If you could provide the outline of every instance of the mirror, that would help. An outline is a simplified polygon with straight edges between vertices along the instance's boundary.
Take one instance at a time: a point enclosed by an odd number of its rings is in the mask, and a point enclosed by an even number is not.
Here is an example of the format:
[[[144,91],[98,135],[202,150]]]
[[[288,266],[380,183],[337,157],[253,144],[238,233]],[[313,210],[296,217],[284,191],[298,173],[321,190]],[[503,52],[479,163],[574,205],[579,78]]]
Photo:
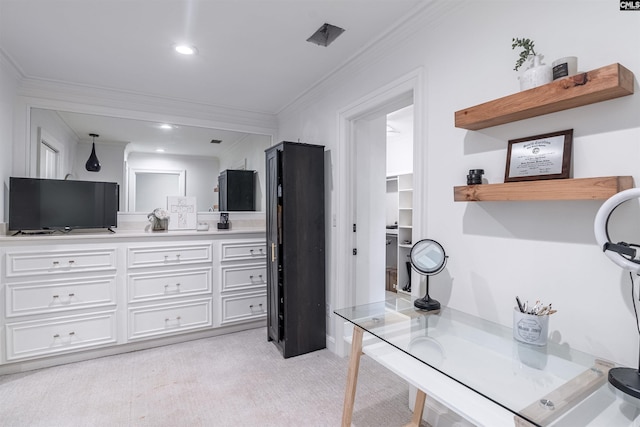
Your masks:
[[[429,296],[429,276],[437,274],[443,270],[446,264],[448,258],[442,246],[436,241],[429,239],[423,239],[414,244],[410,252],[410,258],[411,266],[420,274],[426,276],[426,295],[422,298],[414,300],[414,307],[427,311],[440,310],[440,303]]]
[[[116,182],[120,184],[120,212],[150,213],[149,207],[158,204],[166,195],[195,196],[198,212],[213,211],[219,204],[217,188],[219,172],[229,169],[243,169],[256,171],[256,211],[265,211],[265,167],[264,152],[272,143],[271,135],[267,135],[149,121],[37,108],[31,108],[30,118],[31,168],[30,176],[35,177]],[[100,172],[87,172],[84,165],[91,152],[91,132],[100,135],[95,139],[97,156],[101,164]],[[165,194],[169,182],[172,194]]]
[[[425,239],[416,243],[412,248],[410,254],[410,259],[413,267],[420,273],[424,275],[431,275],[436,274],[442,270],[446,263],[446,256],[443,247],[436,241],[429,239]]]

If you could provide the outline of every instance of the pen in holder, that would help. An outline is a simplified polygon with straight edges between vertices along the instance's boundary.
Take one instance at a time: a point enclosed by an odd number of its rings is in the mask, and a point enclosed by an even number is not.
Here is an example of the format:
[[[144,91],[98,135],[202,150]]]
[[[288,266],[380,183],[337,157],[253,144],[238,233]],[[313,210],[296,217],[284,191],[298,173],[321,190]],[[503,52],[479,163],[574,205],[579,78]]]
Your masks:
[[[220,221],[217,225],[218,230],[219,229],[230,229],[229,214],[230,213],[220,213]]]
[[[514,307],[513,316],[513,335],[516,340],[522,342],[539,346],[545,346],[547,342],[549,319],[549,315],[545,314],[541,315],[525,313],[521,311],[518,307]]]

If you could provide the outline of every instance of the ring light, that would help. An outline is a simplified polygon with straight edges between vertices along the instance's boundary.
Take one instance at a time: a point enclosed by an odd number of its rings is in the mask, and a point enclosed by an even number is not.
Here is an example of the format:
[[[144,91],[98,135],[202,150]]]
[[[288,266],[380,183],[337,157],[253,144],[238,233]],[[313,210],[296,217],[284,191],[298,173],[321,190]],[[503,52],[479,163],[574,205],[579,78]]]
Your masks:
[[[616,243],[611,242],[608,233],[608,224],[609,218],[613,211],[621,204],[631,199],[640,197],[640,188],[632,188],[634,189],[625,190],[616,194],[604,202],[596,215],[594,223],[594,230],[597,243],[607,256],[616,264],[624,269],[629,270],[637,274],[640,273],[640,261],[636,260],[632,261],[635,251],[632,247],[638,245],[630,245],[624,242]]]
[[[596,215],[594,223],[594,230],[597,243],[604,253],[608,257],[616,264],[624,269],[640,275],[640,260],[635,259],[636,251],[640,246],[624,242],[612,243],[608,234],[608,225],[609,219],[613,211],[620,205],[629,200],[640,197],[640,188],[633,188],[616,194],[604,202]],[[617,367],[610,370],[608,376],[609,382],[620,391],[640,399],[640,368],[636,369],[624,367]]]

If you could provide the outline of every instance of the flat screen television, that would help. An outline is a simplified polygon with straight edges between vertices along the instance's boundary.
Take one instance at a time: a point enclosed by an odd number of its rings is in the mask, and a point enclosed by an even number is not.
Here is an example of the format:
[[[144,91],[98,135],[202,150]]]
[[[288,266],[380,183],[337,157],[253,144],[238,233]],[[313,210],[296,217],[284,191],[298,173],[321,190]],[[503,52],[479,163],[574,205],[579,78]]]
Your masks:
[[[31,178],[10,177],[9,196],[9,230],[25,232],[50,230],[69,231],[75,229],[91,229],[100,228],[111,229],[117,226],[117,213],[119,205],[119,188],[118,183]]]

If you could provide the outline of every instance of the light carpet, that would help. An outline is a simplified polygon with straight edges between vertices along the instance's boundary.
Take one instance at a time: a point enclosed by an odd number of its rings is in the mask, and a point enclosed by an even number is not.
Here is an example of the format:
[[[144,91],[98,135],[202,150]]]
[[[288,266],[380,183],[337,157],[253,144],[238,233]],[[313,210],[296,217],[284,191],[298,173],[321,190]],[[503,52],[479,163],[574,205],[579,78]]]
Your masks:
[[[284,360],[274,344],[267,341],[266,329],[259,328],[237,333],[21,373],[0,376],[0,425],[9,427],[96,426],[340,426],[348,364],[348,358],[340,358],[326,349]],[[366,356],[361,359],[356,399],[352,425],[357,427],[400,426],[409,422],[411,415],[408,405],[408,384]]]

